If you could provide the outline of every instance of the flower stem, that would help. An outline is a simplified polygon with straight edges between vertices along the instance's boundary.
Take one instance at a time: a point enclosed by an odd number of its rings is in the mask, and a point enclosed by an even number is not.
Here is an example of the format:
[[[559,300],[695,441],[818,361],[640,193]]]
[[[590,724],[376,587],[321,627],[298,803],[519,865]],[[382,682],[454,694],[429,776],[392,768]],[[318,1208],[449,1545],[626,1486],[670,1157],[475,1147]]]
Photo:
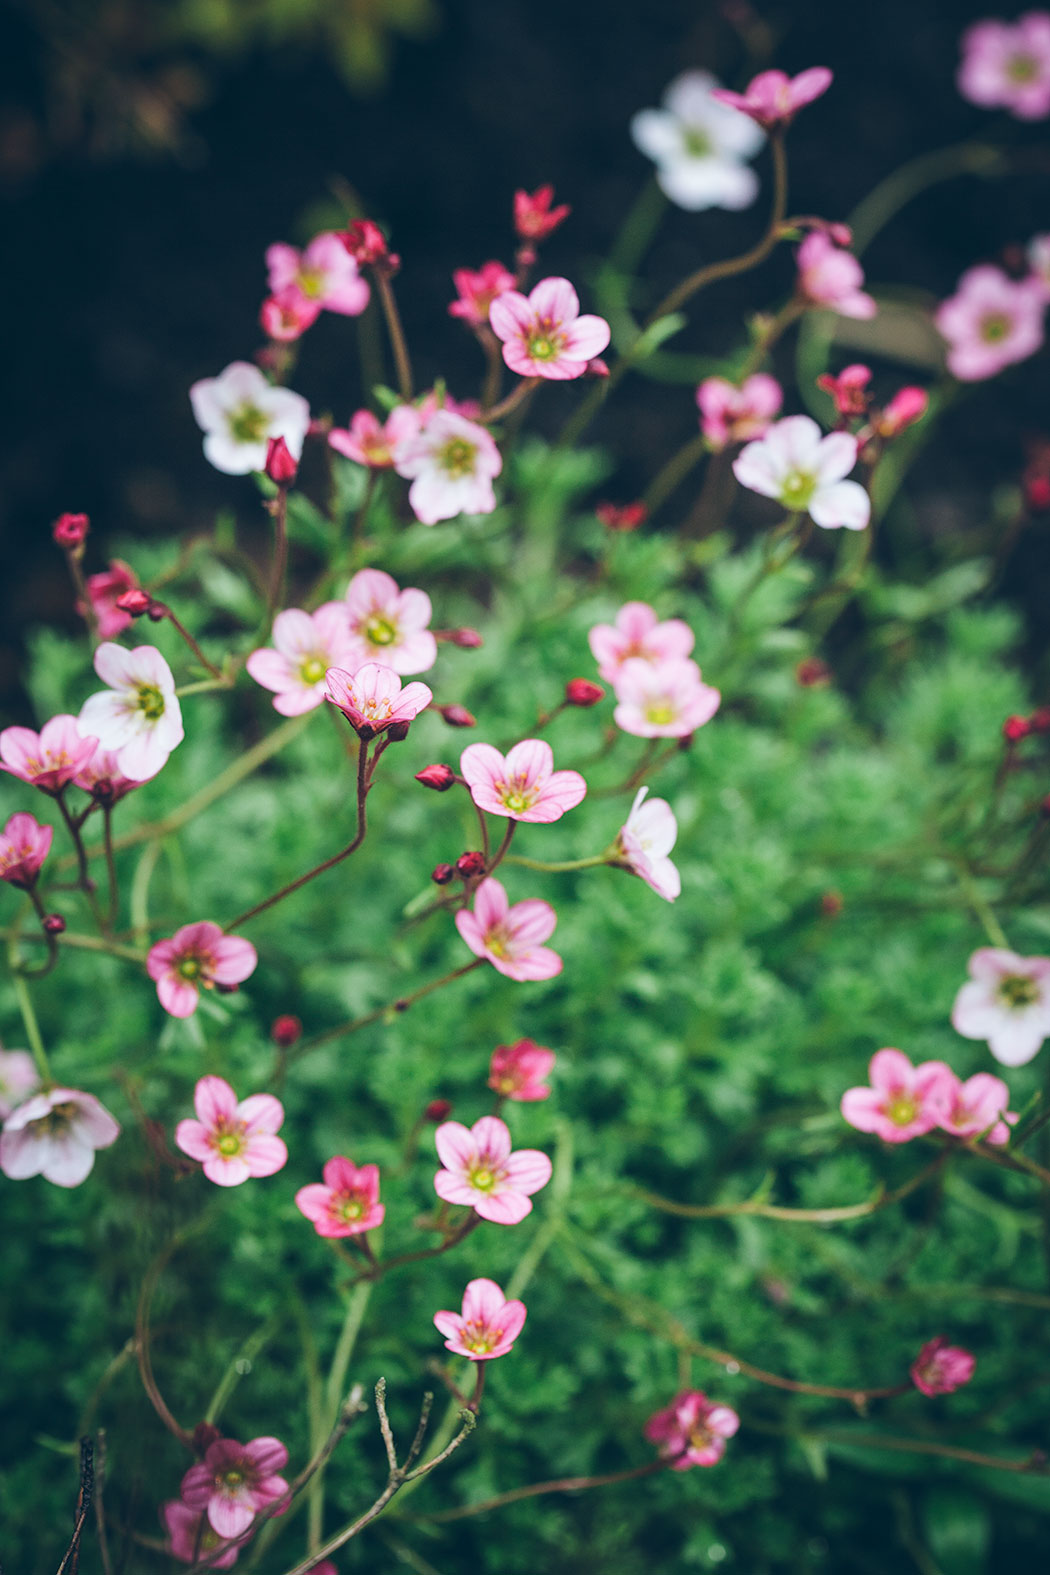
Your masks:
[[[291,1062],[311,1050],[341,1037],[348,1035],[385,1017],[392,1012],[403,1012],[421,998],[475,970],[485,962],[486,958],[476,958],[447,974],[420,987],[413,992],[357,1018],[336,1026],[300,1043],[289,1052],[286,1059]]]
[[[170,607],[165,606],[165,615],[168,621],[184,641],[198,661],[213,678],[222,681],[224,688],[227,682],[221,670],[207,658],[196,640]]]
[[[274,536],[274,553],[266,607],[266,617],[267,627],[272,621],[275,610],[281,599],[286,571],[288,551],[287,522],[288,488],[280,485],[273,504]]]
[[[356,1285],[348,1300],[346,1313],[334,1354],[326,1385],[322,1432],[327,1433],[335,1423],[344,1391],[346,1375],[372,1291],[372,1281],[365,1281]],[[307,1541],[308,1552],[316,1552],[319,1547],[323,1531],[324,1505],[324,1468],[322,1464],[315,1472],[309,1484],[307,1514],[308,1518]]]
[[[569,1477],[525,1485],[483,1501],[412,1518],[430,1524],[445,1523],[489,1512],[521,1500],[550,1493],[582,1491],[650,1476],[668,1468],[670,1461],[659,1459],[634,1468],[588,1477]],[[477,1363],[483,1369],[485,1363]]]
[[[490,424],[499,420],[513,411],[545,380],[540,377],[530,377],[524,379],[501,401],[490,408],[482,410],[478,418],[480,422]]]
[[[24,978],[14,967],[12,957],[12,982],[23,1020],[27,1039],[43,1084],[48,1087],[54,1083],[28,986]],[[9,950],[13,949],[13,943],[9,943]]]
[[[382,269],[375,269],[372,274],[385,318],[395,362],[400,394],[405,403],[411,402],[413,395],[413,385],[410,359],[401,321],[390,279]]]
[[[569,872],[603,865],[611,862],[607,854],[603,854],[574,860],[555,862],[545,862],[523,856],[507,855],[506,862],[541,871],[553,873]]]

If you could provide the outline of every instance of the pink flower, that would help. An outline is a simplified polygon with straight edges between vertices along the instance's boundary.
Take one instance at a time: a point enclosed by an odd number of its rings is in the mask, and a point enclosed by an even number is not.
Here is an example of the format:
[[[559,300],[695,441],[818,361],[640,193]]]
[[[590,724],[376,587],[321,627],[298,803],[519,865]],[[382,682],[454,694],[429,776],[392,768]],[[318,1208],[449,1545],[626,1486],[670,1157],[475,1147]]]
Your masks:
[[[461,755],[460,768],[475,803],[482,810],[518,821],[552,823],[581,802],[588,789],[584,778],[574,770],[553,771],[553,751],[545,741],[529,739],[515,745],[505,757],[491,745],[480,743],[469,745]]]
[[[993,1057],[1006,1066],[1019,1066],[1031,1061],[1050,1032],[1050,957],[1025,958],[1002,948],[980,948],[969,959],[970,982],[962,986],[955,999],[951,1015],[952,1026],[967,1039],[986,1040]]]
[[[349,429],[332,429],[328,436],[329,445],[339,453],[359,464],[374,469],[393,468],[395,449],[408,438],[418,435],[421,425],[419,411],[412,405],[398,405],[389,415],[385,423],[381,423],[373,413],[366,409],[357,410],[351,419]]]
[[[1016,282],[994,265],[982,265],[969,270],[959,279],[956,294],[941,304],[934,316],[935,325],[949,346],[946,358],[949,371],[961,381],[975,381],[994,376],[1006,366],[1025,359],[1039,349],[1044,340],[1043,319],[1046,303],[1042,282],[1031,277]]]
[[[248,1529],[258,1512],[287,1492],[289,1484],[277,1473],[287,1464],[288,1451],[277,1438],[263,1436],[242,1444],[232,1439],[218,1438],[208,1447],[203,1462],[190,1467],[182,1479],[181,1490],[183,1502],[192,1510],[206,1512],[209,1525],[222,1538],[238,1537]]]
[[[571,213],[571,209],[567,204],[551,208],[554,191],[553,185],[544,185],[531,194],[523,190],[517,190],[514,195],[513,204],[514,229],[519,239],[527,241],[539,241],[547,238]]]
[[[408,724],[431,703],[433,696],[428,686],[416,681],[402,688],[400,678],[392,668],[372,663],[366,663],[353,674],[343,669],[333,668],[328,671],[326,699],[340,709],[361,738],[370,739],[395,724]]]
[[[263,687],[275,693],[274,707],[281,715],[294,716],[313,710],[325,701],[327,684],[326,675],[330,667],[356,666],[356,644],[349,630],[345,604],[331,601],[312,614],[295,608],[282,611],[274,621],[272,639],[276,649],[262,648],[251,652],[245,663],[250,676]]]
[[[867,413],[872,398],[867,388],[872,376],[871,369],[863,364],[848,364],[837,376],[822,373],[816,380],[817,387],[831,396],[838,414],[846,418],[862,417]]]
[[[65,1087],[53,1087],[33,1095],[17,1106],[5,1120],[0,1135],[0,1170],[11,1179],[25,1179],[39,1174],[55,1185],[72,1188],[83,1182],[93,1168],[95,1151],[110,1146],[120,1134],[120,1125],[93,1095]]]
[[[342,315],[360,315],[369,303],[370,287],[359,275],[358,265],[338,235],[332,232],[323,232],[314,237],[304,251],[280,242],[267,248],[266,259],[270,290],[276,294],[291,289],[318,311],[323,309]]]
[[[440,1333],[444,1334],[446,1348],[473,1361],[491,1360],[509,1353],[526,1320],[526,1307],[520,1300],[507,1300],[501,1288],[494,1282],[484,1277],[468,1282],[463,1297],[461,1315],[451,1311],[437,1311],[433,1320]]]
[[[1050,301],[1050,233],[1044,233],[1033,237],[1026,248],[1026,259],[1031,272],[1031,278],[1037,282],[1046,299]]]
[[[28,812],[18,812],[10,817],[0,834],[0,878],[21,889],[26,889],[33,884],[51,847],[53,827],[40,825]]]
[[[293,390],[271,384],[259,367],[247,362],[233,362],[216,377],[197,380],[189,390],[194,417],[205,434],[203,446],[206,459],[222,473],[240,475],[264,470],[269,437],[283,436],[294,459],[299,460],[310,421],[309,402]]]
[[[1040,119],[1050,113],[1050,13],[1029,11],[1013,24],[997,20],[982,21],[967,29],[961,40],[963,56],[956,79],[959,93],[970,102],[986,108],[1005,107],[1017,118],[1028,120]]]
[[[211,1568],[227,1569],[235,1563],[239,1550],[235,1544],[220,1553],[214,1553],[226,1540],[213,1530],[208,1523],[204,1510],[194,1510],[180,1499],[165,1502],[161,1507],[161,1517],[167,1531],[171,1555],[180,1561],[192,1564],[202,1563]]]
[[[927,1396],[951,1393],[971,1380],[976,1364],[975,1356],[963,1349],[949,1346],[944,1336],[937,1336],[923,1346],[909,1371],[914,1385]]]
[[[929,407],[929,398],[925,390],[914,386],[907,386],[897,391],[875,420],[876,431],[885,438],[892,438],[924,417]]]
[[[24,1050],[5,1051],[0,1047],[0,1121],[9,1116],[14,1108],[39,1087],[40,1078],[31,1054]]]
[[[120,771],[117,753],[99,747],[74,778],[74,784],[97,799],[101,803],[112,805],[118,802],[134,789],[142,785],[142,780],[128,778]]]
[[[709,1466],[719,1462],[725,1450],[725,1440],[733,1436],[739,1428],[739,1417],[730,1407],[711,1402],[703,1391],[686,1390],[678,1394],[669,1406],[650,1417],[644,1428],[646,1438],[659,1446],[660,1456],[669,1461],[672,1469],[682,1471],[694,1466]]]
[[[114,752],[121,775],[135,781],[147,780],[157,774],[184,736],[180,708],[170,667],[156,648],[143,645],[130,650],[106,641],[96,648],[93,667],[108,689],[88,697],[81,709],[77,723],[83,733],[96,735],[103,748]]]
[[[493,301],[490,308],[490,324],[497,337],[503,341],[503,358],[509,368],[523,376],[565,380],[583,376],[590,359],[601,354],[610,341],[610,325],[603,319],[593,315],[580,316],[578,295],[565,278],[552,277],[540,281],[526,297],[515,290],[507,290]]]
[[[324,1184],[309,1184],[296,1192],[295,1201],[302,1214],[313,1223],[319,1236],[333,1238],[357,1235],[382,1225],[386,1209],[379,1201],[379,1170],[377,1165],[369,1164],[358,1168],[347,1158],[336,1156],[327,1161],[323,1169]]]
[[[260,326],[270,339],[283,343],[293,342],[299,339],[320,315],[321,307],[317,302],[309,300],[294,285],[285,287],[264,299],[259,314]]]
[[[25,727],[13,726],[0,731],[0,768],[51,795],[57,794],[71,781],[97,750],[99,739],[78,732],[76,719],[69,715],[58,715],[46,722],[39,734]]]
[[[799,269],[797,287],[799,295],[812,305],[829,309],[850,318],[869,319],[877,314],[877,306],[873,298],[861,290],[865,275],[861,265],[849,251],[836,247],[825,231],[812,231],[803,241],[796,255]]]
[[[473,913],[462,909],[455,914],[455,922],[461,937],[476,956],[486,958],[501,974],[521,982],[547,979],[561,973],[563,964],[559,955],[542,944],[554,931],[558,919],[550,905],[540,899],[529,899],[510,906],[503,885],[491,877],[482,881],[475,892]]]
[[[869,1070],[871,1086],[851,1088],[843,1095],[840,1108],[845,1120],[860,1131],[874,1133],[886,1142],[899,1143],[927,1133],[939,1124],[939,1114],[950,1104],[952,1072],[945,1063],[938,1061],[925,1062],[915,1067],[899,1049],[887,1048],[878,1051],[871,1060]]]
[[[434,1183],[438,1196],[448,1203],[471,1207],[485,1220],[506,1225],[518,1223],[532,1210],[531,1195],[546,1186],[553,1169],[548,1155],[536,1150],[513,1151],[508,1126],[495,1116],[485,1116],[469,1128],[455,1121],[445,1122],[435,1130],[435,1144],[443,1169],[436,1173]]]
[[[616,680],[617,705],[613,717],[615,724],[629,734],[644,737],[686,737],[713,718],[720,704],[721,696],[718,690],[702,682],[700,667],[692,660],[667,660],[654,665],[644,659],[632,658],[624,663]]]
[[[732,464],[735,476],[744,487],[777,500],[792,512],[807,512],[817,525],[826,529],[844,528],[858,530],[866,527],[870,518],[870,498],[859,482],[844,480],[857,461],[857,438],[843,431],[824,436],[816,422],[804,415],[787,417],[773,425],[762,439],[747,444]]]
[[[146,964],[149,977],[156,982],[160,1003],[170,1015],[180,1018],[190,1017],[197,1008],[200,990],[221,986],[234,986],[249,977],[257,965],[257,953],[251,943],[239,937],[226,936],[218,925],[210,921],[199,921],[180,928],[173,937],[159,941],[150,948]]]
[[[548,1098],[552,1089],[544,1080],[553,1070],[556,1058],[553,1052],[526,1037],[509,1046],[499,1045],[493,1052],[490,1063],[488,1086],[503,1097],[518,1102],[534,1102]]]
[[[351,657],[344,662],[334,663],[353,670],[372,660],[403,675],[423,672],[434,666],[438,645],[428,626],[432,615],[432,601],[425,592],[416,588],[401,589],[390,575],[375,569],[363,569],[353,577],[346,592],[346,610],[351,640]]]
[[[498,261],[488,261],[477,272],[464,268],[455,270],[452,277],[459,297],[447,307],[449,314],[463,320],[472,327],[478,328],[488,323],[490,305],[495,297],[513,288],[515,280],[513,275]]]
[[[681,892],[680,874],[669,857],[677,836],[677,821],[668,803],[660,798],[643,803],[649,790],[643,786],[638,791],[627,820],[618,833],[616,844],[622,865],[641,878],[659,895],[673,902]]]
[[[194,1098],[197,1119],[182,1119],[175,1129],[175,1145],[192,1158],[202,1162],[205,1176],[220,1186],[237,1186],[250,1178],[268,1176],[283,1168],[287,1160],[286,1144],[275,1135],[283,1124],[284,1110],[279,1100],[268,1094],[256,1094],[238,1103],[232,1087],[219,1076],[208,1075],[197,1081]]]
[[[463,513],[482,514],[493,512],[496,504],[492,481],[502,470],[502,458],[488,430],[451,409],[440,408],[427,420],[419,432],[399,443],[394,453],[394,467],[398,474],[412,480],[408,501],[420,522],[430,525]]]
[[[833,74],[828,68],[812,67],[792,78],[776,68],[755,75],[742,95],[723,89],[713,89],[711,97],[748,115],[765,129],[788,124],[798,110],[824,94],[833,82]]]
[[[648,604],[641,602],[629,602],[618,611],[614,625],[600,624],[593,627],[587,636],[591,651],[599,667],[600,676],[615,685],[626,661],[636,658],[655,664],[688,658],[696,638],[688,625],[677,619],[660,622],[654,609]]]
[[[978,1073],[963,1082],[952,1074],[951,1079],[945,1078],[943,1086],[943,1105],[938,1111],[936,1123],[939,1128],[958,1137],[984,1136],[985,1141],[995,1144],[1007,1143],[1009,1136],[1009,1125],[1018,1119],[1017,1114],[1008,1110],[1009,1090],[1005,1082],[987,1073]]]
[[[781,409],[783,397],[779,383],[768,374],[756,373],[746,379],[740,387],[721,377],[711,377],[704,380],[696,390],[696,401],[701,414],[700,426],[711,448],[720,450],[730,445],[762,436]]]
[[[88,576],[86,583],[88,598],[97,623],[100,639],[108,640],[119,634],[133,622],[131,614],[116,606],[117,598],[130,589],[138,588],[139,582],[134,570],[122,560],[116,559],[110,561],[109,570]],[[83,617],[86,611],[82,603],[78,603],[78,610]]]

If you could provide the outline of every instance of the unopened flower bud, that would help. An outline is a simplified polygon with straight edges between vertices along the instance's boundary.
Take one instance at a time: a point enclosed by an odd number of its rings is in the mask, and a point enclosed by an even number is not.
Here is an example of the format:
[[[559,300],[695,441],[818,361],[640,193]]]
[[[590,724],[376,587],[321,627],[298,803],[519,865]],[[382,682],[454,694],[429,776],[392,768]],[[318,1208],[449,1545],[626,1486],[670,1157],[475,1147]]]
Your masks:
[[[449,643],[462,648],[480,648],[483,644],[482,636],[476,630],[469,628],[460,628],[443,632],[443,637]]]
[[[470,850],[463,853],[455,862],[455,872],[464,880],[469,879],[484,873],[486,866],[486,860],[482,851]]]
[[[1009,743],[1016,743],[1025,737],[1033,730],[1028,718],[1018,715],[1012,715],[1005,720],[1002,726],[1002,733],[1005,740]]]
[[[832,889],[823,893],[820,899],[820,911],[825,918],[835,918],[841,913],[844,907],[844,900],[842,895],[839,891]]]
[[[586,708],[594,706],[605,697],[606,691],[601,684],[585,678],[574,678],[567,682],[565,688],[565,700],[567,704],[577,707]]]
[[[167,616],[169,610],[166,604],[154,599],[150,603],[146,611],[148,618],[154,622],[160,622]]]
[[[405,720],[392,722],[386,729],[388,739],[391,743],[404,741],[407,737],[410,729],[410,722]]]
[[[438,708],[442,717],[448,725],[461,728],[467,728],[476,726],[476,719],[470,711],[460,704],[450,704]]]
[[[795,671],[796,680],[801,687],[826,687],[830,684],[832,677],[832,671],[826,662],[818,657],[810,657],[798,662]]]
[[[454,1108],[451,1101],[439,1098],[430,1101],[424,1109],[423,1116],[426,1121],[438,1124],[445,1120]]]
[[[56,912],[47,914],[42,921],[42,927],[48,935],[57,935],[63,933],[66,928],[66,922],[61,914]]]
[[[432,870],[431,878],[433,882],[439,885],[444,885],[449,883],[454,877],[456,872],[452,864],[446,863],[440,863]]]
[[[584,375],[601,379],[608,378],[610,374],[610,370],[606,361],[601,357],[593,357],[586,362]]]
[[[1029,509],[1033,511],[1040,512],[1050,509],[1050,476],[1034,475],[1025,482],[1024,489],[1025,500]]]
[[[849,225],[841,222],[830,222],[827,227],[827,234],[836,246],[850,248],[853,243],[853,231]]]
[[[645,504],[639,501],[622,505],[618,505],[607,502],[598,504],[595,509],[596,516],[607,529],[618,532],[627,532],[638,528],[647,518],[648,511]]]
[[[142,615],[148,612],[152,604],[152,597],[145,591],[140,588],[132,588],[122,593],[116,599],[116,607],[134,618]]]
[[[447,791],[455,784],[455,773],[451,767],[442,763],[434,763],[415,774],[415,779],[423,785],[440,792]]]
[[[898,391],[888,403],[876,422],[877,429],[883,437],[895,437],[906,428],[914,424],[925,416],[929,406],[929,399],[925,390],[914,386],[906,386]]]
[[[1050,732],[1050,706],[1045,706],[1037,709],[1029,718],[1030,726],[1033,732],[1040,733]]]
[[[350,254],[360,266],[371,265],[391,259],[386,239],[381,229],[371,220],[365,219],[352,222],[346,232],[341,233],[339,237]]]
[[[302,1033],[302,1023],[296,1016],[289,1014],[281,1014],[271,1024],[271,1038],[274,1044],[283,1049],[293,1046],[298,1040]]]
[[[280,488],[287,488],[295,479],[298,467],[283,436],[275,436],[268,440],[264,474]]]
[[[52,525],[52,536],[57,545],[67,549],[81,547],[89,531],[89,517],[84,513],[67,513],[59,516]]]

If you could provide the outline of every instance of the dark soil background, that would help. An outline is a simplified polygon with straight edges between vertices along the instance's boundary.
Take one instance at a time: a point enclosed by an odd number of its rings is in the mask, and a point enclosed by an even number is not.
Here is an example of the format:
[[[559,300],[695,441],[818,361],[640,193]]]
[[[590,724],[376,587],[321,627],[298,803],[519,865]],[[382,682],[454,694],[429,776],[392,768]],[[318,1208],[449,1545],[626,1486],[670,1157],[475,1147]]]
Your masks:
[[[762,4],[677,0],[595,4],[593,0],[441,0],[437,26],[423,39],[395,41],[386,83],[366,97],[352,91],[316,41],[277,43],[218,59],[179,38],[169,5],[24,0],[3,20],[0,191],[7,388],[0,473],[0,522],[7,572],[0,586],[0,693],[14,704],[24,628],[39,620],[76,621],[49,523],[62,509],[87,510],[95,524],[87,569],[102,567],[112,538],[205,528],[221,506],[257,518],[253,484],[219,475],[204,462],[186,394],[191,382],[257,350],[266,244],[305,235],[339,175],[390,228],[405,265],[397,286],[421,379],[443,374],[457,395],[474,393],[479,364],[474,343],[446,313],[452,268],[510,255],[511,191],[552,180],[574,216],[546,249],[544,271],[570,273],[582,291],[651,168],[629,141],[628,120],[684,68],[704,66],[735,86],[750,73],[746,37],[789,72],[820,62],[836,70],[836,86],[791,131],[792,209],[842,218],[877,181],[914,154],[974,136],[1044,151],[1028,172],[997,181],[952,180],[909,206],[867,254],[868,277],[946,295],[964,268],[1050,227],[1045,126],[1028,127],[963,103],[953,86],[960,31],[996,5],[884,0],[877,7],[831,6],[820,0]],[[933,537],[985,522],[990,489],[1019,475],[1027,440],[1050,427],[1050,358],[1044,355],[963,399],[914,477],[919,529]],[[691,390],[630,378],[592,431],[623,457],[611,493],[628,498],[696,425]],[[672,213],[646,267],[658,290],[700,263],[748,243],[763,221],[754,209],[742,215]],[[356,324],[326,316],[308,337],[293,385],[344,420],[362,400]],[[742,313],[782,296],[791,272],[783,254],[757,275],[713,291],[675,347],[717,350],[732,344]],[[1006,585],[1039,624],[1050,588],[1043,532],[1023,541]],[[578,394],[556,388],[540,414],[557,424]]]

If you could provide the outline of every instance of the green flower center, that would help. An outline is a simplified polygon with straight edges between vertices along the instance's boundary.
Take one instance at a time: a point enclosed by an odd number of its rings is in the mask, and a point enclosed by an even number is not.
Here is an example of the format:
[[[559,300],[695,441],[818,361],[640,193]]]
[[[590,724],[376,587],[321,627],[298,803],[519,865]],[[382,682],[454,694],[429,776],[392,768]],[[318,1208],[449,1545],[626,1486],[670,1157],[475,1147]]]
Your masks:
[[[474,475],[477,446],[461,437],[450,439],[436,454],[437,463],[451,478],[458,479]]]
[[[393,643],[397,636],[397,627],[386,618],[379,614],[375,614],[366,622],[364,632],[367,640],[374,645],[385,647]]]
[[[267,436],[270,418],[266,413],[250,403],[246,403],[231,411],[228,416],[228,431],[237,443],[258,444]]]
[[[159,688],[155,685],[141,683],[136,686],[135,692],[137,697],[135,709],[141,711],[148,720],[156,721],[164,714],[165,708],[164,698]]]
[[[324,289],[324,276],[316,270],[304,269],[298,273],[297,280],[299,288],[308,299],[317,299],[322,296]]]
[[[688,127],[683,130],[682,141],[684,150],[690,157],[701,158],[710,156],[713,151],[713,146],[709,135],[703,130],[698,127]]]
[[[986,315],[981,321],[980,328],[980,336],[987,343],[993,344],[1001,342],[1008,334],[1010,330],[1010,319],[1004,314],[999,313]]]
[[[781,484],[780,501],[793,510],[801,510],[807,507],[816,488],[816,479],[812,474],[796,470],[789,473]]]
[[[182,958],[177,962],[175,970],[181,978],[187,981],[195,981],[200,978],[203,968],[201,958],[194,956],[187,956]]]
[[[532,360],[543,361],[549,361],[557,356],[559,347],[551,335],[543,333],[529,335],[528,344],[529,353]]]
[[[362,1218],[364,1211],[362,1199],[356,1195],[340,1199],[336,1205],[334,1212],[339,1219],[348,1223],[357,1221]]]
[[[491,1192],[496,1184],[496,1176],[492,1169],[486,1166],[479,1166],[471,1169],[469,1173],[469,1179],[472,1186],[477,1190],[484,1192]]]
[[[1034,1004],[1039,998],[1039,990],[1036,981],[1027,976],[1009,976],[1001,980],[997,993],[1006,1006],[1012,1010],[1021,1010]]]
[[[1011,81],[1021,84],[1029,83],[1036,78],[1038,69],[1037,62],[1032,56],[1021,54],[1011,57],[1007,65],[1007,74]]]
[[[918,1114],[918,1102],[912,1095],[901,1093],[894,1096],[885,1107],[885,1112],[888,1118],[893,1124],[904,1127],[912,1123]]]
[[[324,677],[327,670],[326,663],[320,658],[316,656],[305,658],[300,667],[300,675],[303,682],[310,685],[316,684]]]
[[[492,1353],[502,1336],[502,1329],[491,1329],[478,1322],[470,1322],[463,1325],[461,1331],[461,1338],[463,1345],[476,1354],[480,1355]]]
[[[235,1131],[227,1129],[219,1133],[213,1141],[213,1145],[219,1155],[225,1158],[232,1158],[237,1156],[243,1151],[243,1131]]]
[[[656,726],[665,726],[673,722],[675,714],[673,705],[668,700],[656,700],[645,707],[645,714],[647,721]]]
[[[235,1469],[226,1471],[222,1478],[223,1484],[228,1488],[235,1490],[241,1486],[245,1480],[244,1473]]]

